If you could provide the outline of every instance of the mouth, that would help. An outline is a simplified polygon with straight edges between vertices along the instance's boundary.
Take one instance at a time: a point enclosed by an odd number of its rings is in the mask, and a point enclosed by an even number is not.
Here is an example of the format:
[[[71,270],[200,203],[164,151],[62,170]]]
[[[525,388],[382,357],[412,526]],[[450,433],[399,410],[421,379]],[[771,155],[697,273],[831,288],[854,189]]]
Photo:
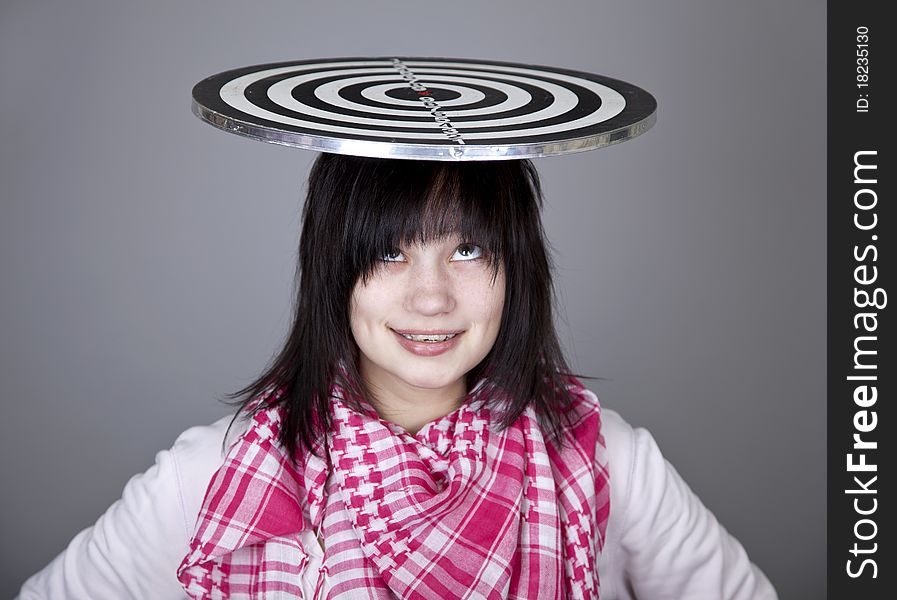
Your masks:
[[[413,354],[426,357],[436,356],[448,351],[453,348],[464,331],[437,330],[433,331],[409,330],[399,330],[391,329],[397,340],[404,349]]]
[[[423,342],[432,343],[443,342],[453,338],[459,333],[441,334],[413,334],[397,332],[405,338],[415,342]]]

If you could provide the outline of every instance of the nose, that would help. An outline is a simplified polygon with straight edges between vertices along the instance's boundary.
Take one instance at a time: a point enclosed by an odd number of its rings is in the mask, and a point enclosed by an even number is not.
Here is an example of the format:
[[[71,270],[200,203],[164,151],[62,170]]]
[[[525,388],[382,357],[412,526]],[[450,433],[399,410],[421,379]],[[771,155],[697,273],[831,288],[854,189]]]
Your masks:
[[[433,262],[420,263],[412,268],[406,298],[406,309],[425,316],[434,316],[450,312],[454,309],[456,302],[453,282],[446,265]]]

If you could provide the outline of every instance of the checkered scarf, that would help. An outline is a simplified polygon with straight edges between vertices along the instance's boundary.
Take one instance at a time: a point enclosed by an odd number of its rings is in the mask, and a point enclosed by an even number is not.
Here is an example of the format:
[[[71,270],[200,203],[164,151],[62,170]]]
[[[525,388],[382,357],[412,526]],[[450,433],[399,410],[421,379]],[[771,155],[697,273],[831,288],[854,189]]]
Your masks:
[[[280,407],[256,411],[247,430],[233,446],[209,486],[188,553],[177,574],[190,598],[302,598],[302,578],[309,558],[300,540],[302,531],[311,529],[327,542],[321,571],[327,574],[327,598],[598,598],[596,558],[603,545],[609,509],[608,473],[597,398],[576,382],[570,423],[559,443],[546,442],[531,408],[505,430],[497,431],[495,414],[476,398],[412,435],[377,416],[369,407],[360,413],[348,407],[337,392],[332,399],[332,428],[317,454],[302,451],[295,465],[277,439],[281,421]]]

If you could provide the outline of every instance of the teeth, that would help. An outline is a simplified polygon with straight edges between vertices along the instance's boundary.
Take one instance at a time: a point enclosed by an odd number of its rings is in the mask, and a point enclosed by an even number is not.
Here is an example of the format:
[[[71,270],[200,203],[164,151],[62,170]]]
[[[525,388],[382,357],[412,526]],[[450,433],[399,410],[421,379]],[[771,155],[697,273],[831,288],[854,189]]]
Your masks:
[[[442,342],[452,338],[458,334],[436,335],[424,335],[404,334],[400,334],[404,337],[409,340],[419,342]]]

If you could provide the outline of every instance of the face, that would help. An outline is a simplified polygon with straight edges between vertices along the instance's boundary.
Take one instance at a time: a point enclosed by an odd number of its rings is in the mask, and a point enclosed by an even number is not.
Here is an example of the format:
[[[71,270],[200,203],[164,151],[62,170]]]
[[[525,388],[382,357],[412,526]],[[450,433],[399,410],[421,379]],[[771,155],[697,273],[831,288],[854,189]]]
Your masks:
[[[487,355],[496,340],[500,326],[505,290],[504,271],[494,272],[483,250],[474,244],[463,243],[456,234],[424,245],[408,245],[385,256],[366,283],[359,280],[354,289],[351,304],[351,329],[360,351],[360,368],[365,381],[375,394],[386,392],[404,397],[417,392],[456,394],[466,392],[465,375]]]

